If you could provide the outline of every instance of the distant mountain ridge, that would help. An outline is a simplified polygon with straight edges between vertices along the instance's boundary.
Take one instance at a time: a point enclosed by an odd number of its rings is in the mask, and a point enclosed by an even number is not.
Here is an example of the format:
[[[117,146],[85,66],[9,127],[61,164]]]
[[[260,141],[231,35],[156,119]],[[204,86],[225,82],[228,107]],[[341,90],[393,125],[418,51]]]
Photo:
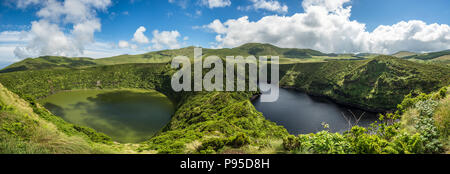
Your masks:
[[[403,57],[403,58],[408,59],[415,59],[426,60],[430,60],[438,58],[444,56],[450,55],[450,49],[448,50],[440,51],[436,52],[432,52],[428,53],[414,55],[408,56]]]
[[[10,65],[0,71],[0,73],[29,70],[34,70],[50,68],[80,68],[92,66],[105,65],[125,64],[132,63],[162,63],[169,62],[174,57],[180,55],[184,55],[189,57],[193,57],[194,51],[193,46],[183,48],[170,50],[164,50],[135,55],[122,55],[98,59],[88,58],[73,58],[58,56],[43,56],[36,58],[28,58]],[[210,49],[203,48],[203,56],[216,55],[225,58],[225,56],[233,55],[250,56],[248,55],[261,56],[277,55],[283,58],[310,58],[313,56],[325,56],[330,55],[315,50],[309,49],[287,48],[280,48],[270,44],[250,43],[234,48]]]
[[[315,95],[326,96],[342,104],[351,105],[368,110],[379,111],[384,111],[394,109],[402,100],[404,96],[410,93],[417,94],[421,92],[429,92],[434,91],[450,83],[450,68],[436,64],[425,64],[394,57],[383,55],[371,59],[356,61],[332,61],[324,63],[303,63],[295,64],[289,69],[280,81],[280,85],[285,87],[294,88]]]
[[[122,55],[97,59],[82,57],[73,58],[58,56],[43,56],[36,58],[28,58],[10,65],[0,70],[0,73],[29,70],[35,70],[53,68],[82,68],[95,66],[108,65],[139,63],[168,63],[173,57],[181,55],[193,57],[194,53],[194,46],[187,47],[178,49],[156,51],[135,55]],[[329,60],[326,58],[343,57],[347,57],[357,59],[373,58],[379,55],[374,53],[364,53],[354,54],[348,53],[344,54],[328,53],[323,53],[319,51],[311,49],[287,48],[282,48],[266,43],[248,43],[234,48],[210,49],[204,48],[202,49],[204,57],[211,55],[215,55],[224,58],[231,55],[236,56],[246,56],[253,55],[257,57],[262,56],[278,56],[281,58],[306,59],[316,57],[325,57],[325,60]],[[423,54],[417,54],[410,52],[398,52],[392,56],[401,57],[405,59],[416,59],[429,60],[448,55],[450,55],[450,50]]]
[[[411,56],[417,55],[418,53],[411,52],[407,51],[399,51],[399,52],[392,54],[392,56],[400,58]]]

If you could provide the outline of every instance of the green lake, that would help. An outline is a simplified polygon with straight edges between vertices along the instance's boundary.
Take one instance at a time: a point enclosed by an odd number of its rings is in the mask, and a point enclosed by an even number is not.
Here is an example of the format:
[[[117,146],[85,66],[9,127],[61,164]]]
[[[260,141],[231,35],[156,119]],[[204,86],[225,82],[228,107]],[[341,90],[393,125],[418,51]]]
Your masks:
[[[89,127],[109,135],[115,141],[123,143],[135,143],[144,141],[156,134],[160,130],[169,122],[174,112],[173,106],[170,100],[165,96],[157,91],[129,89],[119,90],[77,90],[60,92],[39,101],[45,107],[54,114],[61,117],[68,122]]]

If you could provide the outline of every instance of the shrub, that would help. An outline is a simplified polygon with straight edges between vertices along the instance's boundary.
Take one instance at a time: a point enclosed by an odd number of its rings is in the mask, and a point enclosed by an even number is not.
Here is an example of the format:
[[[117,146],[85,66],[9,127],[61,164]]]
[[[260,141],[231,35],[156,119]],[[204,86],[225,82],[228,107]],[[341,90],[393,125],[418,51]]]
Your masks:
[[[293,135],[290,135],[284,138],[283,139],[283,146],[285,150],[290,151],[295,150],[300,148],[301,144],[298,138]]]
[[[246,134],[241,133],[239,134],[234,137],[232,137],[230,142],[229,145],[235,148],[238,148],[250,143],[250,139],[249,138]]]
[[[88,136],[90,140],[94,142],[108,144],[112,144],[112,140],[111,137],[108,136],[103,133],[99,132],[97,132],[94,130],[90,128],[82,126],[77,125],[73,125],[73,128],[78,131],[82,133],[83,133]]]
[[[442,97],[440,98],[445,98],[446,96],[447,91],[447,87],[444,87],[439,90],[439,95]]]
[[[208,150],[209,149],[215,151],[217,151],[223,148],[228,142],[228,140],[227,139],[219,138],[211,138],[202,143],[198,150],[200,151],[204,150]]]
[[[423,101],[418,101],[415,105],[415,106],[418,110],[421,115],[424,116],[429,117],[433,115],[435,108],[436,107],[438,103],[436,101],[432,100],[427,100]]]

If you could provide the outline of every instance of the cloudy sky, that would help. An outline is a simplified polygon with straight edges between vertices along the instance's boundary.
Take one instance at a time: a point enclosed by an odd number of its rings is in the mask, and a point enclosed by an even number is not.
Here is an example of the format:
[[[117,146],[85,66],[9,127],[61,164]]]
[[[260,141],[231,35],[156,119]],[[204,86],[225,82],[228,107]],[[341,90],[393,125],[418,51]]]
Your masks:
[[[82,56],[98,58],[123,54],[135,54],[164,49],[174,49],[191,45],[212,48],[234,47],[250,42],[270,43],[281,47],[310,48],[325,52],[348,53],[368,52],[388,54],[403,50],[421,52],[437,51],[450,49],[450,9],[450,1],[445,0],[294,0],[0,0],[0,65],[17,61],[27,57],[35,57],[43,55]]]

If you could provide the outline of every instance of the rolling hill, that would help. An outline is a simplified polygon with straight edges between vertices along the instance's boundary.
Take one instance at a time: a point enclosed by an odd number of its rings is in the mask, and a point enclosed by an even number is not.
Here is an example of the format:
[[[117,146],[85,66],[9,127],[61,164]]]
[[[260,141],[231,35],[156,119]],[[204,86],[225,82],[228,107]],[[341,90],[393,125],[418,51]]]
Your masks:
[[[282,127],[264,118],[262,114],[256,110],[248,99],[257,93],[248,91],[238,92],[190,92],[174,93],[170,87],[170,78],[174,72],[164,63],[158,64],[126,64],[77,68],[54,68],[39,70],[0,73],[0,81],[6,88],[0,86],[0,153],[139,153],[143,152],[156,153],[440,153],[442,148],[434,150],[434,145],[428,146],[435,138],[420,138],[421,133],[428,130],[413,129],[407,134],[398,124],[381,126],[377,134],[357,126],[342,134],[323,131],[313,134],[292,136]],[[310,94],[327,96],[338,102],[370,109],[393,109],[400,103],[404,108],[414,106],[417,101],[404,96],[411,92],[416,95],[422,92],[433,91],[450,84],[450,69],[442,66],[422,64],[389,56],[379,56],[373,59],[353,61],[335,61],[281,65],[282,76],[281,85],[306,91]],[[177,104],[177,110],[168,125],[155,136],[140,144],[130,145],[112,143],[107,136],[89,128],[80,127],[66,122],[39,105],[34,99],[44,97],[59,91],[77,89],[91,89],[93,88],[117,89],[123,88],[155,89],[165,94]],[[447,105],[440,107],[443,112],[435,117],[441,118],[439,131],[446,132],[445,122],[448,103],[448,97],[446,97]],[[419,94],[420,100],[431,98],[431,95]],[[447,92],[437,92],[439,101]],[[415,123],[406,122],[404,127],[414,127]],[[387,119],[399,118],[387,115]],[[404,97],[407,102],[402,102]]]
[[[404,58],[405,57],[417,55],[417,53],[406,51],[399,51],[399,52],[392,54],[392,56],[400,58]]]
[[[71,58],[56,56],[41,56],[43,57],[33,58],[28,58],[16,63],[14,63],[8,66],[1,70],[0,69],[0,73],[9,72],[40,69],[55,68],[79,68],[93,66],[98,65],[93,61],[96,59],[88,58]]]
[[[433,52],[427,53],[414,55],[408,56],[403,57],[403,58],[408,59],[413,59],[428,60],[432,60],[443,56],[450,55],[450,50],[443,50],[445,51]]]
[[[0,73],[19,71],[55,68],[82,68],[96,66],[135,63],[168,63],[173,57],[181,55],[193,57],[193,46],[184,48],[171,50],[165,50],[136,55],[122,55],[98,59],[86,58],[72,58],[56,56],[44,56],[36,58],[28,58],[8,66],[0,71]],[[298,59],[311,58],[314,56],[329,56],[329,54],[325,54],[315,50],[307,49],[285,48],[280,48],[269,44],[249,43],[235,48],[211,49],[203,49],[203,54],[205,57],[211,55],[216,55],[222,58],[231,55],[236,55],[246,56],[253,55],[257,56],[277,55],[281,58],[293,58]]]
[[[401,102],[404,96],[410,93],[417,94],[423,92],[427,93],[433,91],[450,84],[450,68],[438,65],[418,63],[390,56],[379,56],[371,59],[358,61],[333,61],[322,63],[311,63],[295,64],[286,74],[281,80],[280,85],[286,87],[298,89],[314,95],[326,96],[340,103],[351,105],[369,110],[378,111],[383,111],[393,109]]]

